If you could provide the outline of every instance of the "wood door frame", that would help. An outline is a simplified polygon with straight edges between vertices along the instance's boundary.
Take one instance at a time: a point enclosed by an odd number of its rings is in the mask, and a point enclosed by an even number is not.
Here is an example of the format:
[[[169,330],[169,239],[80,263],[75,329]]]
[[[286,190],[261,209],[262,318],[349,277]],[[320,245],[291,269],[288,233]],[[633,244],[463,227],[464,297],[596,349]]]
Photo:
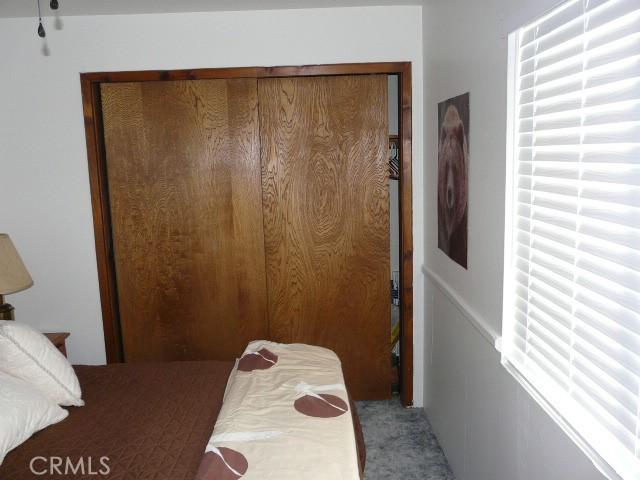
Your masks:
[[[183,80],[286,77],[383,74],[399,76],[399,135],[401,147],[400,186],[399,203],[400,207],[401,291],[400,313],[401,319],[401,401],[406,406],[413,405],[413,260],[412,155],[412,62],[385,62],[271,67],[252,67],[170,70],[103,72],[80,73],[80,77],[92,203],[97,264],[100,291],[107,363],[123,362],[123,347],[118,308],[118,294],[116,282],[107,176],[100,90],[100,83]]]

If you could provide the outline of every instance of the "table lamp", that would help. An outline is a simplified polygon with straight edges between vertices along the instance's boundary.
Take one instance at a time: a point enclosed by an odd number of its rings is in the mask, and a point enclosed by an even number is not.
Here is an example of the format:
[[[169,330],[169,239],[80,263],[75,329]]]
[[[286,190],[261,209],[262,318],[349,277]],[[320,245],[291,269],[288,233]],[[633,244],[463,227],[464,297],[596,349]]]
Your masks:
[[[4,295],[15,293],[27,289],[33,285],[33,281],[10,238],[7,234],[0,234],[0,320],[14,320],[14,307],[4,302]]]

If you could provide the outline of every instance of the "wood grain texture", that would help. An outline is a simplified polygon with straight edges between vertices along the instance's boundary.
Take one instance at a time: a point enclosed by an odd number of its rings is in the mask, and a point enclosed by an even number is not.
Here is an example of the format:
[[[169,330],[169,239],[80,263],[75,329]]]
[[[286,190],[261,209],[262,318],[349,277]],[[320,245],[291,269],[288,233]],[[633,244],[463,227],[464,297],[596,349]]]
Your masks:
[[[388,341],[390,326],[389,257],[389,229],[387,79],[385,75],[259,79],[258,84],[259,97],[264,229],[268,287],[270,332],[272,340],[280,342],[299,342],[319,345],[334,349],[341,359],[347,381],[355,399],[383,399],[391,396],[391,371]]]
[[[411,406],[413,402],[414,365],[413,358],[414,353],[413,320],[413,256],[412,159],[412,72],[410,63],[404,63],[399,77],[400,117],[399,125],[401,144],[400,201],[401,287],[401,300],[400,304],[401,314],[401,399],[404,406]]]
[[[125,361],[200,359],[232,359],[239,355],[251,339],[267,337],[265,264],[262,219],[257,97],[256,79],[235,79],[101,84],[114,256]]]
[[[118,296],[111,238],[112,232],[110,213],[100,95],[101,84],[108,82],[160,82],[170,80],[222,79],[239,78],[261,78],[293,76],[395,74],[400,76],[400,95],[402,108],[400,121],[401,159],[400,187],[401,195],[401,276],[403,280],[401,295],[401,340],[402,348],[401,367],[402,377],[401,388],[403,405],[410,406],[413,401],[413,327],[412,292],[413,268],[411,159],[412,131],[411,120],[412,116],[411,71],[411,62],[384,62],[378,63],[334,64],[273,67],[208,68],[202,69],[106,72],[89,72],[80,74],[92,204],[93,209],[96,251],[107,359],[109,363],[123,361],[122,344],[118,306]]]
[[[89,72],[81,74],[83,80],[92,83],[100,83],[155,81],[218,79],[287,77],[314,76],[380,74],[401,74],[410,62],[370,62],[368,63],[333,64],[326,64],[291,66],[275,66],[265,67],[261,66],[247,67],[212,68],[169,70],[120,71],[112,72]]]
[[[108,363],[114,363],[123,361],[122,338],[119,317],[118,298],[112,247],[111,225],[103,128],[100,84],[91,82],[88,77],[81,75],[81,87],[86,140],[93,215],[96,256],[101,303],[106,358]]]

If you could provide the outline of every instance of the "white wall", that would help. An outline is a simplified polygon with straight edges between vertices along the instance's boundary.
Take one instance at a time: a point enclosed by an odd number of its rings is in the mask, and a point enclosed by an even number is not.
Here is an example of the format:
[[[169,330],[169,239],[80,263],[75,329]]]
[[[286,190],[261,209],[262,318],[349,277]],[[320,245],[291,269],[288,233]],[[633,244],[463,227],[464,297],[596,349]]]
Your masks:
[[[0,20],[1,69],[0,84],[0,230],[11,234],[35,280],[35,287],[8,299],[16,306],[18,318],[46,330],[69,330],[72,334],[69,345],[71,361],[79,363],[101,363],[105,360],[79,79],[79,72],[100,71],[246,66],[295,65],[325,63],[395,61],[413,61],[413,108],[415,283],[415,401],[420,406],[422,389],[423,285],[419,267],[423,261],[422,194],[423,106],[421,6],[389,7],[122,16],[63,17],[63,30],[55,30],[49,18],[47,23],[50,57],[41,56],[41,42],[36,35],[34,18]],[[401,26],[388,35],[380,35],[392,25]]]
[[[430,419],[459,480],[594,480],[603,478],[591,463],[506,371],[500,366],[500,357],[491,340],[500,335],[502,291],[507,70],[507,33],[553,6],[558,0],[427,0],[423,11],[425,67],[425,268],[434,275],[427,276],[425,293],[426,311],[425,340],[425,402]],[[437,102],[468,91],[470,95],[470,176],[468,272],[437,250],[436,178],[437,166]]]

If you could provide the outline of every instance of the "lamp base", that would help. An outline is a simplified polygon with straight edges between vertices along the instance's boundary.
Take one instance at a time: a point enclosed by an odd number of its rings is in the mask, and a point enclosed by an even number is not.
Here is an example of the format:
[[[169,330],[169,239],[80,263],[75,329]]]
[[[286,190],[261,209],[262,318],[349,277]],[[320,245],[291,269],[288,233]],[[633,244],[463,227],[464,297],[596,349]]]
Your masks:
[[[0,295],[0,320],[15,320],[14,313],[14,307],[8,303],[4,303],[4,299],[2,295]]]

